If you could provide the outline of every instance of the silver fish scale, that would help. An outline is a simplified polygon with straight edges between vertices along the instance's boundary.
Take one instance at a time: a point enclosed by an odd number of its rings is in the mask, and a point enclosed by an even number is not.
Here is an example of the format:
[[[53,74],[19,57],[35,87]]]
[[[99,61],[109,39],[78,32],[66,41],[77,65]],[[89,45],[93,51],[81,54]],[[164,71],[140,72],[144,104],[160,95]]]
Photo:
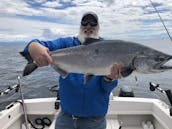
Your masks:
[[[126,45],[122,46],[120,50],[118,46],[119,44],[121,47],[121,43],[119,42],[105,42],[107,43],[102,42],[100,43],[96,43],[85,46],[81,46],[73,47],[65,49],[62,49],[53,53],[52,56],[53,60],[54,60],[56,65],[62,69],[64,69],[68,72],[88,73],[93,73],[97,75],[108,74],[110,73],[110,70],[113,64],[121,64],[125,66],[130,64],[134,56],[136,55],[137,51],[128,49],[128,46]],[[135,49],[134,47],[131,49]],[[126,58],[126,54],[128,55]]]

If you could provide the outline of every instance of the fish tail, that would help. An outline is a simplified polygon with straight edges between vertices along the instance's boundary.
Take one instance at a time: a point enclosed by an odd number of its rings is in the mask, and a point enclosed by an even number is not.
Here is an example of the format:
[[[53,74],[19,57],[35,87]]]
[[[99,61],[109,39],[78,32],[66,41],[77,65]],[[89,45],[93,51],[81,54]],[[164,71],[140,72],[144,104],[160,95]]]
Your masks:
[[[33,63],[33,60],[29,53],[19,52],[21,56],[23,56],[28,62],[29,63]]]
[[[22,55],[28,62],[23,71],[23,76],[26,76],[30,74],[36,69],[38,68],[37,64],[34,63],[32,58],[29,53],[19,52],[21,56]]]
[[[23,76],[26,76],[30,74],[39,67],[34,63],[28,63],[25,67],[23,72]]]

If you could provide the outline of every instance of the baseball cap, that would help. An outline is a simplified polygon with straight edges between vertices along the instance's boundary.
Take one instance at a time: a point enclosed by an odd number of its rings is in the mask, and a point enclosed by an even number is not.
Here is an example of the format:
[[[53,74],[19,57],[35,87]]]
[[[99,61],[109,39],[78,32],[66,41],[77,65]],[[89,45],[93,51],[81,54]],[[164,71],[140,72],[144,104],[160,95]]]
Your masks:
[[[84,14],[81,20],[81,25],[83,26],[87,26],[89,24],[92,26],[97,26],[98,22],[98,16],[93,12],[88,12]]]

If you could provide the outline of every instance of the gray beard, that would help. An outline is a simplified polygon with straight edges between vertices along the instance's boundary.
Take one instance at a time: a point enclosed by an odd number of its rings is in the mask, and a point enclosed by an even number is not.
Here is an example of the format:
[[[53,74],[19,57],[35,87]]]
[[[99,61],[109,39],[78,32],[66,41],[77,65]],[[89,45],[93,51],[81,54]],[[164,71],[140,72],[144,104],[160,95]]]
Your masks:
[[[77,37],[78,37],[78,39],[81,43],[82,44],[85,42],[86,38],[92,38],[99,39],[98,32],[95,36],[95,34],[92,34],[92,35],[88,37],[81,31],[80,31]]]

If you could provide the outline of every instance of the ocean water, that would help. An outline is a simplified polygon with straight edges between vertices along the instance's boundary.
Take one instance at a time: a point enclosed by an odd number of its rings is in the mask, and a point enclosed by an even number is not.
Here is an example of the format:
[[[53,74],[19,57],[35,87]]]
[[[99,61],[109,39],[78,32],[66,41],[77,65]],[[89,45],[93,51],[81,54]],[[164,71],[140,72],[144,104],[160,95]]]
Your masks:
[[[21,51],[22,51],[25,45],[19,44],[15,45],[17,44],[9,45],[10,44],[6,45],[0,45],[0,90],[6,89],[7,88],[18,83],[17,77],[20,76],[22,77],[22,72],[27,62],[19,53]],[[49,66],[47,67],[38,68],[38,70],[32,74],[28,76],[21,78],[21,83],[23,91],[24,97],[25,98],[29,98],[48,97],[55,97],[56,95],[56,93],[52,92],[50,92],[49,88],[55,85],[57,85],[58,81],[57,79],[59,75]],[[12,102],[17,100],[20,99],[20,95],[19,92],[15,93],[15,91],[4,96],[0,97],[0,109],[2,109],[7,105]]]
[[[171,80],[172,71],[171,71],[166,72],[153,74],[138,74],[134,73],[130,76],[126,78],[120,79],[119,82],[118,87],[117,87],[113,90],[114,95],[118,95],[119,91],[122,86],[128,86],[132,88],[134,92],[135,96],[140,97],[161,99],[169,104],[167,99],[166,96],[161,93],[157,92],[159,91],[151,92],[149,89],[149,82],[154,82],[160,84],[161,88],[166,89],[171,89],[172,91],[172,78]],[[17,76],[21,76],[22,75],[22,71],[25,66],[27,62],[24,58],[20,56],[19,52],[22,51],[25,46],[25,44],[0,44],[0,91],[18,83]],[[24,97],[24,98],[28,98],[55,97],[57,93],[49,91],[49,88],[57,84],[58,84],[58,78],[59,74],[52,69],[52,68],[48,66],[46,67],[42,67],[32,73],[31,75],[21,78],[21,83],[23,91]],[[1,97],[0,98],[0,110],[1,110],[7,105],[12,102],[17,100],[21,98],[18,92],[13,92],[9,94]],[[172,50],[171,48],[172,44],[171,45],[170,47],[164,47],[166,48],[161,50],[168,52]],[[136,82],[135,78],[136,76],[138,80]],[[162,43],[159,47],[160,49],[161,47]],[[158,46],[156,45],[155,49]]]

